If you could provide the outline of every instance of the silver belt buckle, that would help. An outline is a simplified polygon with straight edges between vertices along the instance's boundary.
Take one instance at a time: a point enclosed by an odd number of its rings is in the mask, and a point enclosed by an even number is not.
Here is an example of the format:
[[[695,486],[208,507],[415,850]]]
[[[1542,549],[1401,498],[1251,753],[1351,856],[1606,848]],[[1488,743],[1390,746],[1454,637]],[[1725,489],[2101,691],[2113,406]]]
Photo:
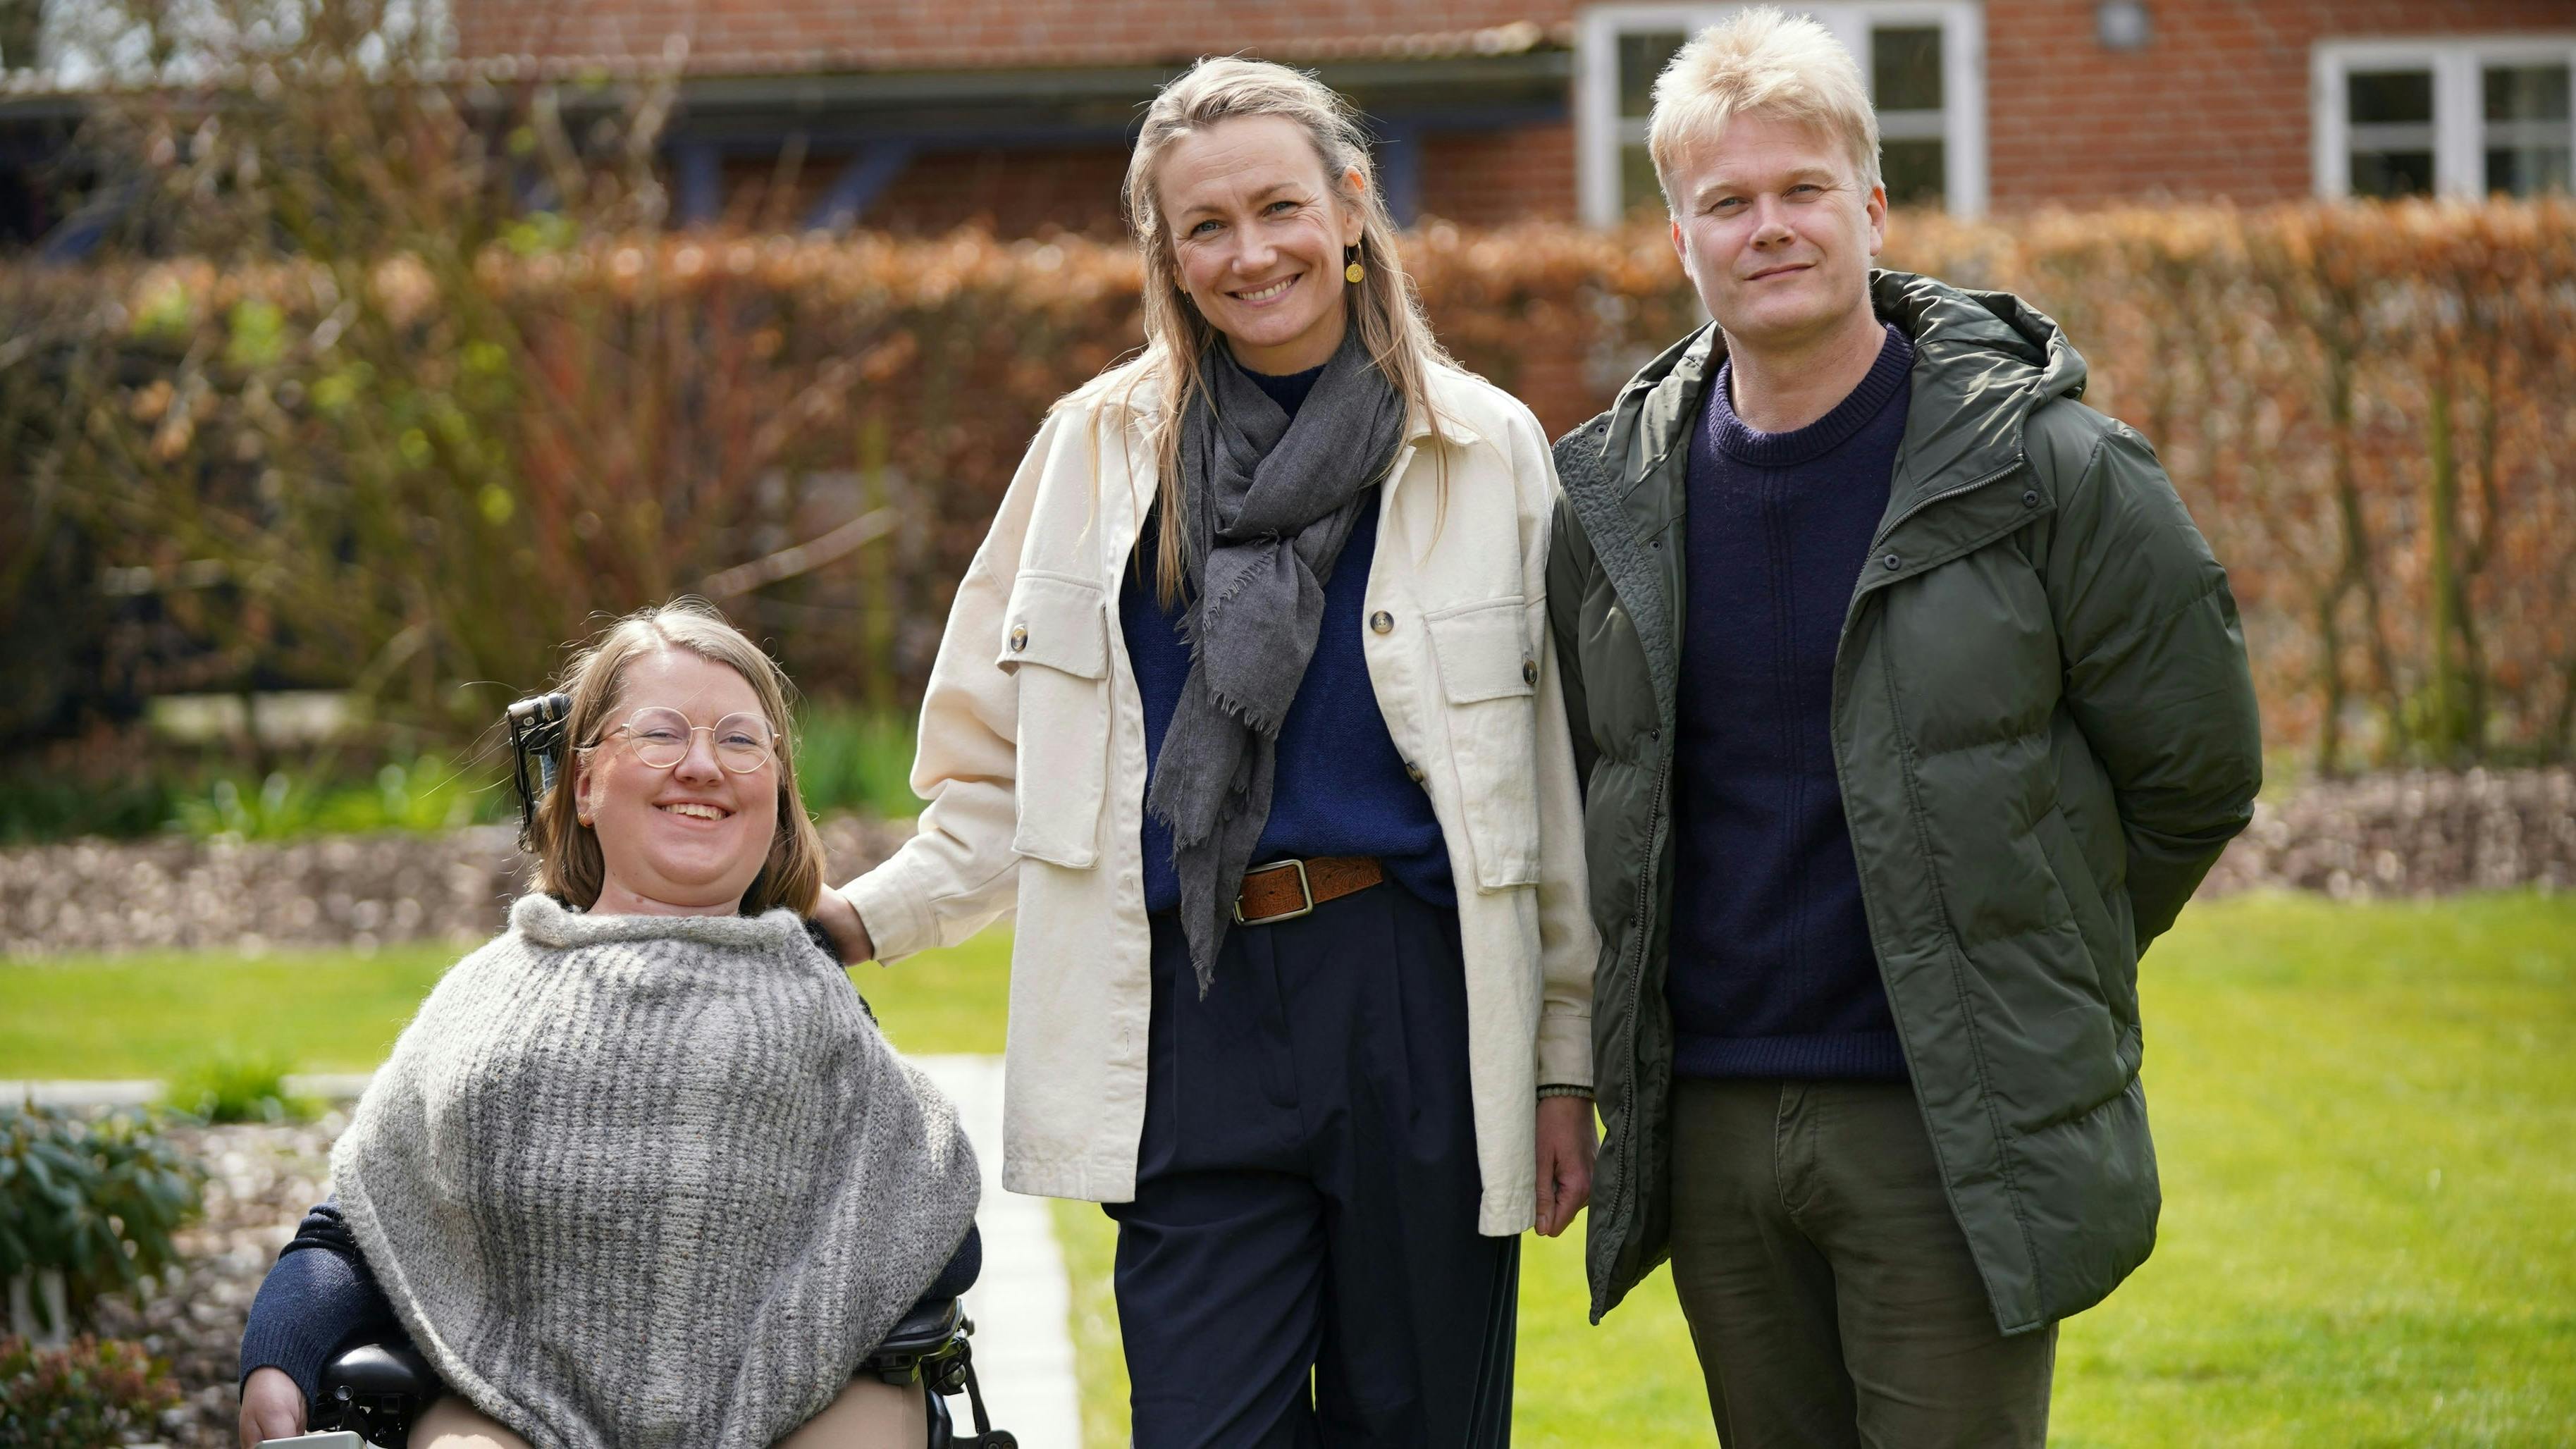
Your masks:
[[[1291,858],[1251,868],[1245,872],[1245,879],[1268,872],[1293,869],[1296,873],[1304,903],[1299,909],[1262,917],[1255,920],[1246,918],[1243,912],[1240,886],[1233,907],[1233,917],[1236,924],[1244,925],[1267,924],[1299,918],[1314,913],[1315,903],[1304,860]]]

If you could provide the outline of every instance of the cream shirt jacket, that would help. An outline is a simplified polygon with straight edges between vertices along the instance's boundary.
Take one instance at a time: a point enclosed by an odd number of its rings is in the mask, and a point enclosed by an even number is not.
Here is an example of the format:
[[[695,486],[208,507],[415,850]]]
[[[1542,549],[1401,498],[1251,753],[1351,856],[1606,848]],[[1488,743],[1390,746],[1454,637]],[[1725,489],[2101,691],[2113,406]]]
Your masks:
[[[925,696],[912,787],[926,802],[915,837],[884,864],[844,887],[884,961],[963,939],[1016,906],[1005,1069],[1004,1186],[1018,1192],[1111,1202],[1132,1201],[1147,1088],[1150,932],[1143,898],[1140,832],[1148,771],[1142,705],[1117,618],[1121,578],[1155,492],[1154,457],[1124,386],[1104,378],[1066,398],[1038,433],[957,593]],[[1438,428],[1415,423],[1383,488],[1361,640],[1376,697],[1395,744],[1431,797],[1458,886],[1483,1234],[1513,1235],[1534,1224],[1536,1087],[1591,1084],[1590,989],[1597,939],[1584,902],[1581,810],[1545,609],[1545,561],[1555,480],[1548,441],[1526,406],[1483,380],[1443,367],[1430,380]]]

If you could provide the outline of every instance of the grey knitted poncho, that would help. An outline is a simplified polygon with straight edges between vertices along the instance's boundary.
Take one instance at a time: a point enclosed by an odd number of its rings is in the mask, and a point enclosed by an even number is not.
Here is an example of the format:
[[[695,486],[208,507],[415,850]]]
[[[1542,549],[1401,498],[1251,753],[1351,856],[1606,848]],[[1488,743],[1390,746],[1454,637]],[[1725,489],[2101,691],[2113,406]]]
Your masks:
[[[759,917],[582,916],[539,894],[516,902],[509,931],[466,957],[434,989],[368,1089],[332,1156],[335,1189],[362,1253],[418,1346],[450,1387],[542,1449],[762,1449],[820,1411],[961,1245],[978,1200],[979,1172],[949,1103],[884,1041],[843,975],[784,909]]]

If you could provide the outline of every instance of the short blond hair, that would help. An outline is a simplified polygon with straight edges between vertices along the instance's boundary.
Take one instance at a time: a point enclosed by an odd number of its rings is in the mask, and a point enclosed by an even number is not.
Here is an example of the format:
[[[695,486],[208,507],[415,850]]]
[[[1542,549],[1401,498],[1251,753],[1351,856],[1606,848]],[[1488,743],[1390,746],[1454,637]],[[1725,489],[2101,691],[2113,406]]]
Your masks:
[[[1751,7],[1701,32],[1677,53],[1654,83],[1648,149],[1669,208],[1677,213],[1673,174],[1688,146],[1715,141],[1735,116],[1756,112],[1812,128],[1845,148],[1866,191],[1882,186],[1879,125],[1860,68],[1851,52],[1817,21],[1766,5]]]
[[[560,686],[570,698],[565,737],[578,751],[597,747],[622,699],[624,670],[636,659],[665,650],[682,651],[733,669],[748,683],[776,734],[773,746],[778,774],[776,827],[764,864],[745,891],[738,908],[744,915],[758,915],[781,905],[810,916],[821,889],[824,853],[819,831],[803,806],[795,775],[791,684],[781,667],[707,601],[685,596],[623,617],[572,657]],[[569,758],[536,814],[537,888],[583,911],[595,904],[604,885],[604,861],[595,831],[579,819]]]

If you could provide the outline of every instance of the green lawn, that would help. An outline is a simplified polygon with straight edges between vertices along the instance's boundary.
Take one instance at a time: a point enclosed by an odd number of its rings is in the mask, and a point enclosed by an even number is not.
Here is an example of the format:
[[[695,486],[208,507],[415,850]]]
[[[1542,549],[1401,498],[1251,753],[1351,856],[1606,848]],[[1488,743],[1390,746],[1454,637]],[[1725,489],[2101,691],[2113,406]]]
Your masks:
[[[2311,899],[2256,896],[2194,908],[2145,963],[2149,1085],[2167,1192],[2162,1242],[2154,1259],[2106,1305],[2067,1324],[2060,1347],[2056,1442],[2068,1445],[2556,1445],[2576,1426],[2576,899],[2506,896],[2433,905],[2339,906]],[[0,967],[0,1077],[155,1075],[216,1045],[279,1052],[311,1068],[362,1067],[378,1056],[448,953],[389,949],[372,958],[188,956]],[[1578,1241],[1527,1244],[1516,1437],[1522,1446],[1713,1445],[1695,1369],[1667,1281],[1659,1273],[1599,1329],[1585,1325]],[[998,932],[941,956],[855,974],[899,1042],[916,1051],[997,1051],[1008,942]],[[1107,1280],[1114,1235],[1095,1206],[1065,1203],[1055,1213],[1073,1279],[1075,1332],[1086,1385],[1086,1436],[1095,1449],[1124,1443],[1124,1380]]]
[[[444,946],[403,945],[362,957],[343,952],[283,952],[251,959],[220,953],[160,953],[126,957],[0,962],[0,1078],[167,1077],[177,1066],[228,1052],[276,1056],[306,1071],[359,1071],[378,1064],[423,995],[460,953]],[[907,1051],[997,1053],[1002,1049],[1009,937],[994,931],[952,950],[926,953],[897,967],[861,966],[851,975],[895,1042]]]
[[[2427,906],[2340,906],[2309,899],[2251,897],[2194,908],[2145,963],[2149,1085],[2167,1199],[2157,1255],[2108,1303],[2063,1329],[2052,1442],[2072,1446],[2299,1446],[2562,1445],[2576,1438],[2576,899],[2511,896]],[[1586,1325],[1580,1244],[1571,1236],[1525,1243],[1515,1443],[1528,1447],[1715,1445],[1685,1327],[1661,1269],[1598,1329]],[[1095,1207],[1062,1203],[1056,1218],[1072,1271],[1090,1449],[1124,1444],[1124,1377],[1106,1282],[1115,1234]]]

